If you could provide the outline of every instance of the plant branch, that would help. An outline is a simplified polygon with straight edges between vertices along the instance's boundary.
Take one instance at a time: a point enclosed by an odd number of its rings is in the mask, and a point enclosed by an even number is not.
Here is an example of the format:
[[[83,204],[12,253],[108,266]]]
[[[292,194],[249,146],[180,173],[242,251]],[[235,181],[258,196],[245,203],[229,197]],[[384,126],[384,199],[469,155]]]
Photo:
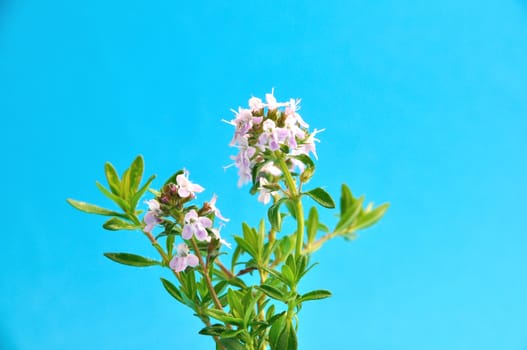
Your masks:
[[[322,244],[329,240],[333,239],[334,238],[338,235],[338,232],[331,232],[326,234],[314,242],[311,243],[307,245],[303,251],[304,254],[310,254],[316,251],[321,248]]]
[[[219,299],[216,293],[212,284],[212,282],[208,273],[208,269],[207,266],[204,261],[198,246],[196,242],[194,237],[192,237],[190,241],[192,245],[203,271],[202,272],[203,276],[205,279],[208,288],[214,303],[217,309],[223,311],[223,308]]]
[[[220,258],[216,258],[214,261],[214,262],[222,271],[223,272],[231,279],[235,277],[235,275],[228,269],[223,264],[219,259]]]

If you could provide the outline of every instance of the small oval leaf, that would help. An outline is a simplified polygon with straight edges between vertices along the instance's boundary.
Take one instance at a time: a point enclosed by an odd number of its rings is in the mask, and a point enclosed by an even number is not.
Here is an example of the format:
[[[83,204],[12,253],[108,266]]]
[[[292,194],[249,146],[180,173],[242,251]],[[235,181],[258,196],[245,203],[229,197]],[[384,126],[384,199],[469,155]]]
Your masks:
[[[330,196],[328,192],[321,188],[316,188],[314,189],[304,193],[310,197],[318,203],[324,207],[329,208],[335,208],[335,203],[331,196]]]
[[[269,285],[265,285],[257,286],[255,288],[264,293],[268,296],[272,298],[277,300],[284,301],[285,297],[283,293],[278,289]]]
[[[268,215],[269,223],[270,221],[272,227],[275,231],[280,232],[281,228],[282,221],[282,217],[280,211],[280,206],[285,200],[285,198],[282,198],[272,205],[268,210]]]
[[[137,190],[141,182],[142,177],[144,168],[144,161],[142,156],[138,155],[134,160],[131,165],[130,168],[130,190],[131,196],[136,193]]]
[[[175,286],[169,281],[163,278],[161,278],[161,281],[166,291],[174,298],[182,303],[184,303],[184,300],[180,292],[177,288],[176,286]]]
[[[75,208],[86,213],[101,215],[110,216],[119,216],[123,214],[121,214],[111,210],[100,207],[95,205],[80,201],[78,201],[71,199],[67,199],[67,202]]]
[[[107,230],[115,231],[120,230],[135,230],[140,228],[139,226],[114,217],[114,218],[109,219],[108,221],[103,224],[103,228]]]
[[[313,300],[318,300],[327,298],[331,296],[332,295],[330,291],[324,290],[316,290],[307,293],[301,296],[299,300],[299,304],[301,302]]]
[[[381,219],[388,208],[390,204],[386,203],[381,205],[369,212],[363,215],[358,218],[358,223],[355,227],[356,230],[367,228],[367,227],[371,226]]]
[[[161,263],[157,261],[137,255],[128,253],[104,253],[104,255],[111,260],[121,264],[137,267],[144,267],[156,265],[161,265]]]

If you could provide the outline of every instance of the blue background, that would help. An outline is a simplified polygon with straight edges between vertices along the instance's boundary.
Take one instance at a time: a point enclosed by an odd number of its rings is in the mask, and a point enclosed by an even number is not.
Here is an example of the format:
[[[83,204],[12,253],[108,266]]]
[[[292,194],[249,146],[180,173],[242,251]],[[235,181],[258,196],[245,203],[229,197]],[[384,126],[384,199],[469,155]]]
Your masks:
[[[2,162],[0,309],[0,348],[8,350],[45,349],[79,349],[212,348],[210,340],[197,334],[201,323],[163,291],[158,278],[167,274],[159,269],[135,269],[112,263],[101,255],[107,251],[125,251],[156,256],[141,234],[105,232],[100,226],[104,219],[79,213],[65,203],[67,196],[109,206],[93,183],[103,179],[103,163],[110,159],[121,171],[139,152],[145,156],[147,173],[158,173],[157,185],[178,168],[189,167],[192,179],[208,188],[202,199],[218,193],[220,209],[233,220],[222,232],[228,237],[239,232],[242,219],[255,225],[265,209],[245,189],[237,190],[236,170],[222,171],[234,149],[228,149],[232,128],[219,120],[232,118],[229,109],[245,104],[250,95],[262,96],[274,86],[279,101],[301,96],[303,117],[314,127],[327,129],[320,137],[318,171],[313,181],[338,196],[340,182],[348,182],[354,192],[378,203],[389,201],[392,205],[383,221],[351,243],[336,239],[314,256],[320,263],[306,280],[302,289],[327,288],[334,292],[333,298],[306,305],[301,313],[300,349],[527,349],[527,226],[525,222],[527,127],[527,3],[523,1],[289,1],[75,1],[4,0],[0,5],[0,102]],[[323,216],[332,223],[332,213]]]

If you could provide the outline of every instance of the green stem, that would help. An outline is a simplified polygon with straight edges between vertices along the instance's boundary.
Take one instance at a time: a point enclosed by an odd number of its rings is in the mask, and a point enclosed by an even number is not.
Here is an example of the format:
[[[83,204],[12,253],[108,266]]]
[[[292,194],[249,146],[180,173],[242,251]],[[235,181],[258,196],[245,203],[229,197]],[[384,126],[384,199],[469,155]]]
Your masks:
[[[290,193],[290,198],[294,201],[296,210],[297,224],[296,239],[296,243],[295,256],[301,256],[302,252],[304,233],[304,215],[303,208],[301,200],[301,196],[297,188],[296,183],[291,174],[289,170],[281,153],[275,152],[276,159],[278,160],[279,166],[284,174],[284,180],[288,189]]]
[[[332,233],[328,233],[319,239],[314,242],[308,244],[306,248],[303,251],[304,254],[311,254],[319,249],[325,242],[334,238],[338,236],[338,232],[330,232]]]
[[[159,244],[154,236],[149,232],[143,230],[142,232],[147,236],[151,243],[159,253],[161,256],[165,265],[165,266],[169,266],[170,259],[164,250]],[[224,350],[226,349],[220,342],[219,338],[216,336],[212,337],[219,349]],[[210,322],[206,316],[200,315],[200,319],[204,322],[206,326],[211,326]],[[181,277],[179,273],[175,271],[170,268],[170,269],[181,284]],[[214,293],[215,298],[214,301],[219,303],[219,307],[221,308],[221,304],[217,298],[217,297]],[[208,287],[211,287],[210,279],[208,278],[208,274],[206,274],[207,278],[207,282],[210,283]],[[194,241],[192,241],[195,246],[193,247],[198,248]],[[213,286],[211,291],[214,291]],[[200,260],[202,263],[201,255]],[[199,249],[198,252],[199,254]]]
[[[193,236],[190,241],[192,244],[195,253],[202,268],[202,274],[205,279],[208,288],[214,303],[217,309],[223,311],[223,308],[219,299],[216,293],[212,284],[212,282],[208,273],[208,269],[204,261],[198,246]]]
[[[300,198],[299,196],[296,200],[296,204],[297,224],[297,234],[296,247],[295,254],[298,258],[302,253],[303,242],[304,234],[304,215],[302,203]]]

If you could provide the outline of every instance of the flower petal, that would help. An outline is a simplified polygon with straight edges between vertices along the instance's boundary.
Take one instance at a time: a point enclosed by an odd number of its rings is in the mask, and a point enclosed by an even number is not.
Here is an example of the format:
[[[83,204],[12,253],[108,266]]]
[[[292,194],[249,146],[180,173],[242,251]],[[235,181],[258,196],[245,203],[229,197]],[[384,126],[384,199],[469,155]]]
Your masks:
[[[175,256],[171,261],[169,265],[174,271],[179,272],[184,271],[187,266],[187,258],[186,258]]]
[[[182,231],[182,238],[187,240],[191,238],[194,232],[193,227],[191,224],[185,224]]]
[[[199,263],[199,261],[197,257],[193,254],[189,254],[187,257],[187,265],[193,267],[197,266]]]
[[[207,217],[199,217],[199,219],[198,219],[201,225],[205,228],[210,228],[212,225],[212,220]]]
[[[208,233],[205,228],[201,225],[196,225],[195,227],[196,229],[195,234],[196,238],[200,241],[207,241],[209,238]]]

